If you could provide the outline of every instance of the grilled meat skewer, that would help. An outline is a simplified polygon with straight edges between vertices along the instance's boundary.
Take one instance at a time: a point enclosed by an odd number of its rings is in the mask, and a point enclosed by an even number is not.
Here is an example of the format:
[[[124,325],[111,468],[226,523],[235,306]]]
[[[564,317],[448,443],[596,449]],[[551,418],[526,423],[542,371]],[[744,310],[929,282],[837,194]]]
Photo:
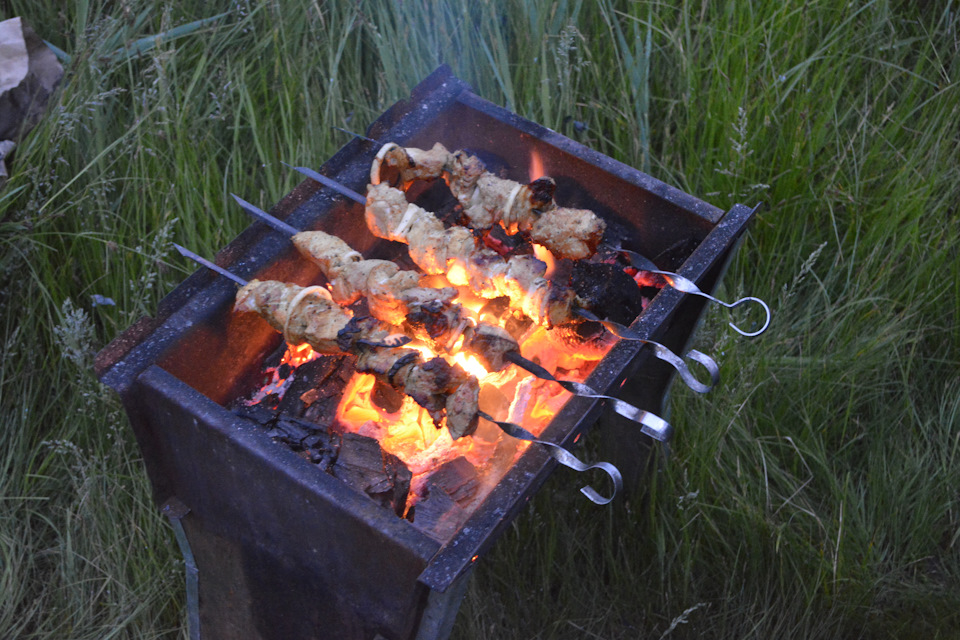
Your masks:
[[[585,464],[560,445],[538,439],[517,424],[497,421],[477,407],[479,387],[475,377],[466,376],[455,390],[447,396],[444,404],[448,429],[454,439],[474,432],[480,416],[495,423],[508,435],[547,446],[551,456],[561,464],[580,472],[596,469],[604,470],[614,483],[613,495],[604,498],[589,486],[581,488],[581,493],[596,504],[608,504],[622,487],[622,479],[618,470],[608,463]],[[246,281],[174,242],[174,247],[183,255],[237,283],[245,291],[241,304],[254,306],[260,309],[273,308],[276,312],[264,316],[272,325],[282,324],[282,331],[286,333],[297,312],[297,298],[302,299],[319,288],[309,287],[305,288],[273,282]],[[385,369],[387,378],[397,378],[409,367],[405,381],[412,381],[411,386],[428,381],[432,373],[436,379],[444,377],[429,366],[436,358],[424,364],[418,372],[409,353],[398,360],[388,353],[386,357],[370,357],[365,364],[369,372],[378,374]],[[645,419],[636,418],[646,433],[660,440],[668,440],[672,433],[672,427],[657,417],[641,411]],[[355,337],[366,330],[362,322],[351,328],[352,319],[343,328],[337,331],[338,345],[345,341],[354,345],[370,346]],[[330,331],[340,323],[335,317],[332,322],[322,324],[322,328],[318,327],[321,344],[329,345]],[[445,384],[433,384],[434,388],[452,388],[449,376]],[[309,320],[301,329],[305,336],[311,333]],[[373,335],[379,336],[380,327],[372,324]],[[258,296],[263,296],[266,305],[255,303]],[[378,322],[366,317],[365,323]],[[321,298],[327,298],[321,292],[316,294]]]
[[[605,223],[590,210],[558,207],[553,200],[555,184],[551,178],[540,178],[526,185],[500,178],[485,170],[484,164],[476,157],[461,151],[450,152],[439,142],[431,149],[404,148],[394,143],[388,143],[381,148],[371,168],[371,184],[381,183],[380,175],[383,164],[398,169],[402,185],[418,180],[429,180],[444,177],[455,197],[461,202],[468,227],[485,231],[499,223],[508,234],[524,233],[533,241],[546,247],[557,257],[575,259],[587,258],[595,253],[605,230]]]
[[[467,228],[456,226],[448,228],[433,214],[407,201],[404,192],[383,183],[368,187],[365,214],[368,229],[378,237],[408,244],[411,260],[427,274],[444,274],[456,286],[469,286],[483,298],[509,297],[513,306],[540,324],[552,326],[572,320],[575,294],[572,290],[553,288],[545,277],[546,264],[530,255],[515,256],[505,259],[496,252],[478,245],[473,235]]]
[[[448,229],[431,213],[407,201],[404,192],[384,184],[368,186],[367,198],[315,171],[304,167],[294,167],[297,171],[333,189],[358,203],[365,204],[365,216],[368,228],[375,236],[408,244],[409,255],[417,265],[428,274],[445,274],[448,280],[455,285],[470,285],[481,297],[492,298],[507,295],[514,306],[542,325],[549,327],[571,321],[577,316],[596,319],[589,311],[580,307],[575,292],[568,287],[553,287],[544,276],[546,264],[531,256],[514,256],[507,260],[494,251],[479,247],[467,228],[454,226]],[[713,359],[693,349],[684,355],[705,366],[711,378],[711,384],[700,383],[681,358],[662,345],[632,332],[618,332],[620,338],[650,343],[657,357],[672,364],[689,388],[701,393],[708,391],[719,382],[719,368]]]
[[[419,339],[437,349],[451,350],[455,345],[474,353],[488,371],[500,371],[509,364],[506,353],[519,352],[519,346],[514,338],[502,328],[485,322],[474,322],[460,304],[452,301],[459,294],[453,287],[433,288],[419,286],[420,273],[401,269],[395,263],[385,260],[367,260],[340,238],[321,231],[298,231],[235,195],[234,199],[249,213],[280,231],[292,235],[291,240],[302,255],[319,266],[329,281],[333,300],[342,305],[348,305],[365,295],[371,313],[374,317],[389,324],[400,326],[408,335]],[[459,345],[460,336],[465,338]]]
[[[304,287],[284,282],[251,280],[237,292],[234,309],[239,312],[256,312],[284,336],[285,340],[291,344],[307,343],[318,352],[326,354],[351,354],[356,356],[356,371],[369,373],[412,398],[429,413],[438,427],[445,415],[447,428],[455,439],[474,432],[478,422],[479,383],[475,377],[440,357],[424,361],[418,350],[381,346],[392,335],[387,325],[373,318],[355,318],[345,309],[335,303],[324,287]]]

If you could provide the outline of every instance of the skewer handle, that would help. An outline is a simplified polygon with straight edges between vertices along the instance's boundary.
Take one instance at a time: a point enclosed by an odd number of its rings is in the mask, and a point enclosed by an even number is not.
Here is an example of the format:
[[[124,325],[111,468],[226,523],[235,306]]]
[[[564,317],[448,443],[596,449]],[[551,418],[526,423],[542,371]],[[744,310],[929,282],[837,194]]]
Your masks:
[[[670,285],[682,292],[703,297],[727,308],[732,309],[744,303],[751,302],[759,304],[765,312],[765,320],[760,329],[752,332],[745,331],[732,322],[728,322],[728,325],[740,334],[746,337],[754,337],[763,333],[768,327],[771,321],[772,315],[770,308],[763,300],[752,296],[743,297],[731,303],[726,302],[702,291],[690,280],[674,273],[655,270],[649,272],[662,275]]]
[[[551,456],[561,464],[579,472],[584,472],[595,469],[599,469],[605,472],[612,479],[614,486],[613,493],[608,497],[602,497],[591,485],[580,488],[581,493],[594,503],[600,505],[608,504],[622,489],[623,483],[621,474],[615,466],[606,462],[587,464],[581,461],[569,451],[561,446],[547,441],[537,439],[532,433],[514,423],[497,421],[481,410],[478,415],[486,420],[498,425],[503,431],[512,437],[547,446]]]
[[[732,322],[728,322],[729,326],[745,337],[754,337],[763,333],[768,327],[771,321],[772,315],[770,308],[763,300],[750,296],[741,298],[729,304],[703,291],[692,281],[676,273],[659,270],[652,261],[638,253],[620,248],[620,252],[626,254],[633,266],[638,269],[650,273],[658,274],[664,277],[668,284],[681,292],[700,296],[731,309],[747,302],[753,302],[759,304],[765,312],[765,321],[760,329],[752,332],[744,331]]]
[[[688,387],[699,393],[707,393],[720,382],[719,365],[709,356],[696,350],[690,350],[682,358],[662,344],[647,339],[628,327],[610,320],[601,319],[591,312],[578,308],[577,313],[586,319],[600,323],[609,331],[620,338],[649,344],[654,350],[654,355],[674,367]],[[710,384],[704,383],[698,380],[684,360],[686,357],[702,365],[707,371],[710,377]]]

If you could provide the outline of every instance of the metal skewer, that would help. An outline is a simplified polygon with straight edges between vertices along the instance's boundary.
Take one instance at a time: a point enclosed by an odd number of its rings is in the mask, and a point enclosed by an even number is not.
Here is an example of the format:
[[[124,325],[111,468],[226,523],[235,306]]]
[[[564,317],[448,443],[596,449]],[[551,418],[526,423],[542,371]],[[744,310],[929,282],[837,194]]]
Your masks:
[[[555,382],[571,393],[584,397],[607,400],[616,413],[641,425],[641,432],[659,441],[667,441],[672,437],[673,429],[671,425],[658,416],[612,396],[602,394],[586,384],[556,378],[543,367],[524,357],[518,351],[511,351],[505,355],[509,361],[537,377],[544,380]],[[707,391],[719,381],[719,370],[715,362],[707,356],[697,351],[691,352],[687,355],[707,367],[713,381],[713,385],[705,385],[696,380],[683,361],[664,346],[651,341],[639,338],[630,338],[649,343],[654,346],[656,356],[672,364],[691,388],[701,392]],[[246,212],[282,233],[295,235],[301,232],[236,195],[230,194]],[[589,313],[591,319],[597,318]]]
[[[665,278],[668,284],[682,292],[704,297],[723,306],[731,309],[748,302],[758,303],[763,309],[766,315],[765,322],[759,330],[752,332],[744,331],[732,322],[728,323],[734,330],[746,337],[754,337],[763,333],[769,325],[772,317],[769,307],[763,300],[750,296],[742,298],[732,303],[728,303],[718,299],[703,291],[690,280],[676,273],[659,270],[649,259],[635,252],[621,248],[619,251],[627,255],[630,259],[633,266],[640,270],[661,275]],[[304,175],[315,180],[360,204],[366,204],[366,198],[360,194],[344,186],[312,169],[304,167],[290,167]],[[626,334],[618,336],[626,339],[633,339]],[[701,359],[696,360],[700,362],[706,364]],[[701,353],[704,358],[710,358]]]
[[[209,269],[231,280],[241,286],[245,286],[250,283],[229,271],[202,257],[186,248],[176,243],[172,243],[180,254]]]
[[[633,251],[619,248],[618,251],[626,255],[634,267],[641,271],[662,275],[667,283],[674,288],[682,292],[703,297],[730,309],[734,308],[748,302],[755,302],[762,307],[766,315],[765,322],[759,330],[751,332],[744,331],[732,322],[728,322],[729,326],[745,337],[754,337],[763,333],[768,327],[771,321],[772,314],[767,304],[761,299],[750,296],[741,298],[731,303],[723,301],[703,291],[692,281],[676,273],[659,270],[654,263],[644,256]]]
[[[328,187],[354,201],[361,204],[366,204],[366,197],[350,189],[310,168],[304,167],[292,167],[284,162],[283,164],[306,176]]]
[[[688,387],[700,393],[706,393],[719,383],[720,377],[719,365],[711,357],[695,349],[690,350],[683,356],[699,363],[704,366],[710,376],[711,384],[705,384],[696,379],[685,362],[667,347],[657,342],[644,338],[638,333],[626,326],[607,319],[602,319],[591,312],[584,309],[577,309],[577,314],[586,319],[600,323],[613,334],[622,339],[641,342],[649,345],[653,348],[655,357],[672,365],[677,371]]]
[[[551,456],[561,464],[578,472],[584,472],[595,469],[604,470],[614,483],[613,493],[608,497],[603,497],[589,485],[580,489],[581,493],[595,504],[602,505],[608,504],[622,488],[622,476],[615,466],[606,462],[600,462],[590,465],[583,462],[562,446],[546,441],[538,439],[522,427],[514,423],[497,421],[484,412],[478,410],[479,416],[498,425],[504,433],[514,438],[526,440],[548,447]],[[176,243],[172,243],[180,254],[242,286],[246,286],[249,282],[238,276]],[[369,346],[395,347],[402,344],[372,344]],[[238,201],[243,201],[235,196]],[[409,343],[409,338],[404,337]]]
[[[506,433],[515,438],[528,441],[547,446],[551,456],[561,464],[582,473],[592,469],[600,469],[607,473],[614,484],[613,494],[609,498],[605,498],[600,495],[590,486],[580,488],[581,493],[594,503],[600,505],[608,504],[622,488],[622,477],[618,469],[612,464],[605,462],[600,462],[590,465],[583,463],[566,449],[553,443],[538,439],[531,433],[514,423],[497,421],[483,411],[479,411],[479,416],[497,425]]]
[[[602,321],[590,312],[583,310],[576,310],[580,315],[604,323],[605,327],[620,338],[643,342],[651,345],[654,349],[654,356],[670,364],[676,369],[685,383],[693,390],[699,393],[705,393],[713,388],[719,381],[719,368],[716,362],[709,356],[698,351],[693,350],[684,355],[705,366],[712,380],[709,384],[701,382],[695,377],[683,359],[675,354],[668,348],[658,343],[640,337],[635,333],[628,330],[615,330],[610,327],[623,327],[614,323]],[[366,198],[360,194],[311,169],[302,167],[291,167],[296,171],[333,189],[358,203],[366,204]],[[258,210],[260,213],[253,213],[259,218],[265,220],[266,213]],[[244,208],[252,212],[248,207],[253,207],[248,202]],[[245,204],[238,199],[242,207]],[[280,229],[279,225],[273,228]]]
[[[346,129],[338,126],[332,126],[333,129],[346,133],[354,137],[359,138],[366,141],[373,142],[377,142],[376,140],[366,136]]]

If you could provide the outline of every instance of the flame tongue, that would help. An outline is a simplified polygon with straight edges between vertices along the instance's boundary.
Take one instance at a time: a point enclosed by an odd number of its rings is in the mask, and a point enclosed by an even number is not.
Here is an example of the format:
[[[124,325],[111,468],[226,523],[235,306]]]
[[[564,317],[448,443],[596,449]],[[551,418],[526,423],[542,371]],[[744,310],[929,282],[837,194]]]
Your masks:
[[[545,247],[536,243],[531,243],[535,257],[546,264],[546,270],[544,274],[544,278],[550,279],[556,270],[556,260],[552,253]]]
[[[531,153],[529,171],[529,181],[532,182],[544,176],[545,174],[543,162],[539,153],[534,149]]]

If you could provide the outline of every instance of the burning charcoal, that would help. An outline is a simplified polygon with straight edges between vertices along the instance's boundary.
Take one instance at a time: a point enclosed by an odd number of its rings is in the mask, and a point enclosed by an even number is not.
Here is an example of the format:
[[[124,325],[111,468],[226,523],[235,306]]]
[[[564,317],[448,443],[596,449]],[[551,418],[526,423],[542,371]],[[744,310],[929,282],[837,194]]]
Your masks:
[[[380,505],[391,509],[400,517],[403,513],[412,475],[406,467],[397,457],[382,451],[377,440],[356,434],[348,433],[344,435],[339,454],[331,472],[334,476],[356,489],[365,493]]]
[[[618,265],[580,261],[574,264],[572,280],[571,284],[585,308],[589,309],[602,318],[605,317],[619,323],[629,325],[642,311],[642,295],[634,280]]]
[[[276,368],[280,366],[282,360],[288,349],[286,342],[281,341],[278,347],[271,353],[265,357],[262,367],[265,373],[269,369]]]
[[[335,462],[337,458],[341,444],[341,439],[337,434],[333,434],[321,431],[317,431],[303,440],[302,444],[309,456],[310,461],[320,466],[322,470],[329,473],[332,466]]]
[[[448,495],[428,481],[424,497],[417,504],[415,508],[414,524],[419,529],[439,541],[445,541],[451,538],[467,518],[467,513]]]
[[[271,393],[262,399],[259,404],[264,407],[272,411],[277,411],[282,400],[282,396],[276,393]]]
[[[505,321],[504,326],[508,333],[515,336],[522,336],[533,326],[534,322],[525,316],[513,314]]]
[[[443,180],[438,180],[431,182],[412,183],[408,189],[410,200],[427,210],[437,212],[437,216],[449,224],[455,224],[462,214],[462,207]]]
[[[431,491],[441,490],[449,496],[460,506],[465,507],[472,500],[478,488],[479,478],[476,468],[462,456],[446,463],[430,476]]]
[[[339,395],[330,394],[325,397],[310,404],[304,413],[303,418],[325,429],[330,427],[333,423],[336,416],[336,412],[340,399]]]
[[[242,405],[234,409],[233,413],[238,416],[252,421],[263,427],[267,428],[271,427],[278,417],[277,413],[258,404],[250,406]]]
[[[318,400],[321,396],[319,391],[315,388],[307,391],[300,396],[300,400],[305,407],[308,407]]]
[[[510,298],[506,296],[500,296],[487,301],[485,305],[481,308],[479,313],[480,317],[493,316],[491,317],[498,320],[505,315],[510,312]]]
[[[307,405],[301,397],[309,391],[325,385],[327,381],[344,361],[344,357],[334,356],[332,357],[320,357],[314,360],[303,363],[293,371],[294,378],[284,395],[283,399],[279,405],[280,411],[294,415],[302,415]]]
[[[508,236],[501,226],[495,226],[488,231],[482,238],[484,245],[503,256],[510,254],[520,254],[532,252],[532,248],[521,235]],[[465,219],[458,222],[463,223]]]
[[[293,393],[284,393],[277,405],[278,411],[286,414],[299,416],[302,415],[305,406],[300,397],[303,394],[298,394],[291,383],[291,387],[287,390],[293,390]]]
[[[308,449],[317,446],[322,440],[322,436],[318,433],[314,433],[302,439],[301,443],[304,447]]]
[[[308,423],[292,418],[281,416],[277,422],[276,429],[282,433],[281,438],[292,446],[300,447],[302,441],[311,435],[312,426]]]
[[[412,473],[406,465],[396,456],[387,452],[383,452],[384,461],[388,476],[393,478],[392,486],[392,490],[390,494],[390,503],[395,506],[394,510],[398,516],[402,516],[405,509],[407,497],[408,496],[412,479]]]
[[[352,370],[352,366],[345,356],[322,356],[314,360],[306,363],[298,369],[298,373],[303,373],[306,378],[310,380],[315,388],[325,386],[327,382],[339,368],[345,367]]]
[[[378,407],[389,413],[395,413],[400,410],[404,399],[405,395],[391,386],[381,382],[379,379],[375,382],[372,394],[372,399],[374,403]]]

